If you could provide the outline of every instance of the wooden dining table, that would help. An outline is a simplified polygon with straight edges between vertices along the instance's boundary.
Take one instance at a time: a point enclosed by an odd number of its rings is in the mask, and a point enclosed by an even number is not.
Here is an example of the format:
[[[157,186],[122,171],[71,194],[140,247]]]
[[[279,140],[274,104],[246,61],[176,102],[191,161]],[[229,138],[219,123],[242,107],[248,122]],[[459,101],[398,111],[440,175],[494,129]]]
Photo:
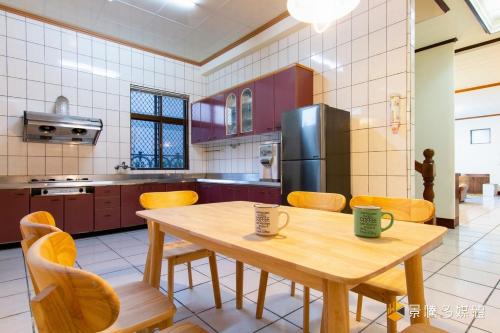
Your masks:
[[[254,232],[254,202],[236,201],[142,211],[138,211],[137,215],[150,221],[151,245],[145,280],[157,288],[160,281],[164,236],[165,232],[236,260],[259,268],[323,292],[323,332],[349,332],[349,313],[348,290],[399,264],[404,262],[409,304],[419,305],[423,312],[425,304],[422,265],[422,255],[440,244],[447,229],[442,227],[398,221],[379,238],[373,239],[354,236],[354,224],[353,215],[284,206],[278,208],[290,214],[290,224],[275,237],[258,236]],[[423,314],[410,319],[412,323],[428,323],[428,319]],[[242,297],[241,289],[236,295]]]

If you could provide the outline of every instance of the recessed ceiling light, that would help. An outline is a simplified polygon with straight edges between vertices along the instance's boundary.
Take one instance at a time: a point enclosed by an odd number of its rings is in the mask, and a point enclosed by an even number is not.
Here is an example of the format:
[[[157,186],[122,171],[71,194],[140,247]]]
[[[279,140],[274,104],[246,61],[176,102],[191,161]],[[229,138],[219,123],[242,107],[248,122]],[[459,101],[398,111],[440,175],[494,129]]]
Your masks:
[[[500,32],[500,1],[496,0],[465,0],[487,33],[493,33]]]

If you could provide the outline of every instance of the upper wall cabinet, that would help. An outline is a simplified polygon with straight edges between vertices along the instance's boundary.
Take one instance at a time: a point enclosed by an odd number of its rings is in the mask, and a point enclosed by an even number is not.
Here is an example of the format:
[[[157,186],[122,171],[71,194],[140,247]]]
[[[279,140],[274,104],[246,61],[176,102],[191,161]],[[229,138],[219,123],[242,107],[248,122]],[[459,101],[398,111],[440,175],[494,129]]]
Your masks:
[[[201,143],[241,135],[258,134],[281,130],[281,114],[313,103],[313,73],[312,69],[296,64],[231,89],[192,104],[192,112],[191,133],[192,143]]]
[[[231,91],[226,94],[225,101],[225,130],[226,136],[233,136],[238,134],[237,118],[238,113],[237,108],[238,103],[237,102],[237,92]]]
[[[254,104],[254,83],[252,82],[248,84],[243,86],[239,90],[239,107],[240,115],[239,113],[240,125],[240,134],[249,134],[253,133]]]

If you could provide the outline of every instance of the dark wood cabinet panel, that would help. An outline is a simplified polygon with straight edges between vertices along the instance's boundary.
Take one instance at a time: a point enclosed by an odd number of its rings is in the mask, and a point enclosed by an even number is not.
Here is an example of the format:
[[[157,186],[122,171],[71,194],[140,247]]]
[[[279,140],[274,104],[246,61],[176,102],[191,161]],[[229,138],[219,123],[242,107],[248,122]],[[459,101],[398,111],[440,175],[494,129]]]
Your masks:
[[[212,131],[211,140],[215,140],[224,139],[226,135],[225,132],[224,111],[225,105],[225,96],[223,92],[212,97],[211,111],[212,127]]]
[[[238,136],[269,132],[281,129],[281,113],[314,103],[313,102],[313,71],[300,65],[294,65],[275,73],[230,89],[226,91],[192,104],[192,116],[191,139],[193,143],[198,143]],[[252,130],[244,133],[242,129],[241,102],[241,94],[246,87],[252,90]],[[227,130],[228,121],[226,104],[228,96],[234,94],[235,110],[231,121],[233,132],[229,134]]]
[[[196,193],[197,187],[195,182],[184,182],[182,183],[167,183],[166,186],[166,191],[177,191],[188,190],[195,191]]]
[[[244,201],[248,200],[248,187],[244,185],[220,185],[221,187],[221,200],[219,201]]]
[[[254,131],[256,134],[269,132],[273,131],[275,127],[274,120],[275,107],[274,106],[274,76],[272,75],[256,81],[255,84],[255,98],[254,127]]]
[[[64,196],[31,196],[30,209],[31,212],[42,211],[46,211],[52,214],[55,220],[57,227],[62,230],[65,230],[64,221]]]
[[[211,203],[223,201],[221,199],[221,185],[217,184],[201,183],[198,184],[199,203]]]
[[[191,105],[191,141],[192,143],[196,143],[203,142],[203,128],[201,120],[201,102],[196,102]]]
[[[121,196],[120,200],[121,204],[121,227],[126,227],[140,225],[147,223],[145,220],[137,216],[136,212],[143,209],[140,204],[139,198],[142,193],[151,192],[164,192],[166,188],[165,184],[153,183],[149,184],[127,185],[121,186]]]
[[[139,201],[139,197],[142,192],[142,185],[122,185],[121,188],[121,227],[126,227],[144,224],[146,222],[135,214],[137,210],[142,210]]]
[[[2,212],[0,239],[0,243],[6,243],[17,242],[21,240],[19,225],[21,218],[29,213],[29,206],[30,194],[28,189],[20,189],[18,190],[0,190],[0,209]]]
[[[280,204],[281,200],[281,192],[280,188],[274,188],[262,186],[250,186],[249,191],[248,200],[256,202],[274,204]]]
[[[94,193],[96,198],[99,197],[120,196],[120,186],[118,185],[114,185],[110,186],[99,186],[95,187],[95,189]]]
[[[95,210],[95,214],[94,227],[96,231],[107,230],[112,229],[116,229],[120,228],[120,207],[115,208],[110,208]]]
[[[118,195],[119,196],[99,197],[95,196],[95,208],[96,210],[112,208],[119,208],[120,206],[120,196]]]
[[[274,123],[275,129],[281,129],[281,117],[282,113],[304,106],[309,105],[313,103],[313,74],[311,71],[299,66],[295,66],[274,74],[274,107]]]
[[[90,232],[94,230],[94,196],[91,192],[86,194],[72,195],[64,196],[64,230],[71,234]]]

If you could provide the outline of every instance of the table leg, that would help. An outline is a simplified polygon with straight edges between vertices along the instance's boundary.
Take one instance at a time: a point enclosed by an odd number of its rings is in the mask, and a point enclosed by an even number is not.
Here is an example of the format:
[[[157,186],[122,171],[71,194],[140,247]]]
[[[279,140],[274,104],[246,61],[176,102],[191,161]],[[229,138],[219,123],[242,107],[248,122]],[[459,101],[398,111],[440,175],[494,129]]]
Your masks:
[[[323,309],[324,307],[323,316],[323,332],[330,333],[344,333],[349,332],[349,312],[348,289],[347,285],[334,281],[324,280],[323,285]]]
[[[158,223],[152,222],[148,222],[151,230],[151,242],[148,255],[149,263],[149,269],[147,270],[148,276],[145,275],[144,280],[149,282],[150,285],[156,288],[159,288],[160,282],[162,259],[163,255],[164,237],[164,233],[160,229]]]
[[[408,298],[408,303],[411,305],[418,305],[420,309],[420,315],[415,317],[410,319],[412,324],[420,323],[429,324],[429,320],[425,315],[425,303],[424,286],[423,279],[422,258],[421,254],[417,254],[405,261],[405,271],[407,288]]]
[[[237,309],[241,309],[243,304],[243,262],[237,261],[236,262],[236,307]]]

